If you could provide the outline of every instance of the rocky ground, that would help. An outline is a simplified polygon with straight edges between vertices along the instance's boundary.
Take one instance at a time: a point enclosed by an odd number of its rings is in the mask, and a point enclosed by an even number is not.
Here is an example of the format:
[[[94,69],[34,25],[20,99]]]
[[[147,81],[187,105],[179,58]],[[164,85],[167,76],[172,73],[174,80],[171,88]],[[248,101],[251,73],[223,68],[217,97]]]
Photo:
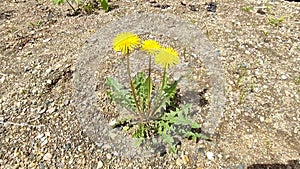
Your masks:
[[[0,7],[0,121],[0,168],[147,168],[261,168],[265,167],[300,168],[300,148],[299,144],[300,136],[300,36],[300,3],[275,0],[258,1],[254,0],[218,0],[216,12],[206,10],[206,1],[188,1],[172,0],[162,1],[134,0],[114,0],[108,3],[113,9],[107,13],[100,9],[96,9],[90,14],[84,12],[74,15],[70,7],[66,4],[62,6],[53,5],[50,1],[42,0],[0,0]],[[160,157],[133,159],[117,156],[97,146],[82,130],[72,102],[72,76],[76,69],[75,64],[83,44],[105,24],[135,12],[171,13],[198,26],[209,39],[215,48],[220,53],[219,57],[225,70],[226,80],[225,94],[227,99],[224,116],[211,142],[201,141],[197,143],[187,140],[183,140],[182,147],[178,154],[170,154]]]

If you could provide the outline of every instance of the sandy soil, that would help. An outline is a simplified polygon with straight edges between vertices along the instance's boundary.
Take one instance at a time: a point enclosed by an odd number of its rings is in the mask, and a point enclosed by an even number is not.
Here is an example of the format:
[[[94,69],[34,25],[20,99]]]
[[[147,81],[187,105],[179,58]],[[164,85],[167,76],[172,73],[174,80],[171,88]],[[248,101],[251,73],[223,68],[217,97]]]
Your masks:
[[[206,1],[191,1],[169,0],[165,1],[129,0],[114,0],[108,3],[113,9],[107,13],[100,9],[95,9],[90,15],[84,12],[74,15],[67,4],[61,6],[53,5],[50,1],[40,0],[0,0],[0,139],[0,168],[6,169],[11,168],[239,168],[300,168],[300,148],[299,144],[300,136],[300,28],[300,3],[280,0],[266,1],[245,0],[241,1],[232,0],[218,0],[216,12],[207,12],[206,7]],[[183,140],[178,154],[167,154],[163,157],[132,159],[118,156],[100,147],[89,138],[80,125],[72,101],[72,76],[76,70],[75,63],[86,40],[90,38],[95,32],[101,31],[101,26],[135,12],[171,13],[198,26],[209,39],[220,55],[219,57],[225,70],[226,80],[225,94],[227,99],[224,115],[211,142],[203,141],[196,143],[189,140]]]

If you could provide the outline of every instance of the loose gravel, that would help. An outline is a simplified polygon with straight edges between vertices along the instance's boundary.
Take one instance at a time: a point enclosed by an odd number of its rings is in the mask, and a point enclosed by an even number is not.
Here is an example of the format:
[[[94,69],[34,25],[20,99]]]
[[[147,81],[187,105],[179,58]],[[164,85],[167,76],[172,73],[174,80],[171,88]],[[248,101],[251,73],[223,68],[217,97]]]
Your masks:
[[[0,142],[0,168],[6,169],[13,168],[197,168],[239,168],[271,166],[292,167],[299,168],[300,152],[299,142],[300,138],[300,85],[300,14],[300,3],[280,0],[264,1],[245,0],[241,1],[231,0],[221,0],[216,2],[216,12],[208,11],[212,5],[202,1],[190,1],[170,0],[164,1],[132,0],[112,0],[109,4],[115,8],[106,14],[103,10],[97,10],[90,15],[82,14],[75,16],[69,16],[70,11],[68,5],[56,6],[47,0],[5,0],[0,2]],[[225,94],[227,100],[223,117],[217,129],[210,142],[204,141],[194,142],[190,140],[183,140],[178,153],[148,158],[132,159],[115,154],[100,146],[87,136],[77,117],[72,98],[73,92],[72,80],[76,68],[75,64],[78,58],[84,43],[96,32],[101,31],[101,27],[112,21],[115,21],[134,12],[140,13],[145,12],[173,14],[198,27],[207,37],[219,53],[219,57],[225,70],[226,85]]]

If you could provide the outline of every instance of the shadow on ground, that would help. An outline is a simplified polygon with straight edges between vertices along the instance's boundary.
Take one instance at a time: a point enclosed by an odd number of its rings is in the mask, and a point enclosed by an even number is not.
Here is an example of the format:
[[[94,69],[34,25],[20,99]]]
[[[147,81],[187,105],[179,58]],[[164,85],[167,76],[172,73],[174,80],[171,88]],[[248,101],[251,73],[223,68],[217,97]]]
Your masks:
[[[271,164],[253,164],[247,167],[247,169],[300,169],[300,161],[298,160],[292,160],[288,161],[288,164],[277,164],[279,163]]]

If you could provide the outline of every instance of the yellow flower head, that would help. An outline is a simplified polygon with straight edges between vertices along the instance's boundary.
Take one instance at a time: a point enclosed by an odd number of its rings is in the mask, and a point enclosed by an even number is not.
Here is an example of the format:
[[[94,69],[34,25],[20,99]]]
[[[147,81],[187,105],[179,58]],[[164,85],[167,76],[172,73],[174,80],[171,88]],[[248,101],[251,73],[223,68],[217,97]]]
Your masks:
[[[157,50],[161,48],[160,44],[157,42],[153,40],[145,40],[144,42],[143,40],[142,49],[143,50],[147,53],[150,54],[154,54]]]
[[[179,63],[178,53],[172,48],[168,47],[165,47],[160,49],[159,48],[158,52],[155,57],[155,63],[162,66],[163,68],[168,69],[168,67],[170,67],[174,66],[174,65]]]
[[[130,32],[125,32],[116,36],[113,40],[113,49],[116,51],[121,51],[122,54],[129,54],[133,49],[138,47],[140,44],[140,38],[136,35]]]

